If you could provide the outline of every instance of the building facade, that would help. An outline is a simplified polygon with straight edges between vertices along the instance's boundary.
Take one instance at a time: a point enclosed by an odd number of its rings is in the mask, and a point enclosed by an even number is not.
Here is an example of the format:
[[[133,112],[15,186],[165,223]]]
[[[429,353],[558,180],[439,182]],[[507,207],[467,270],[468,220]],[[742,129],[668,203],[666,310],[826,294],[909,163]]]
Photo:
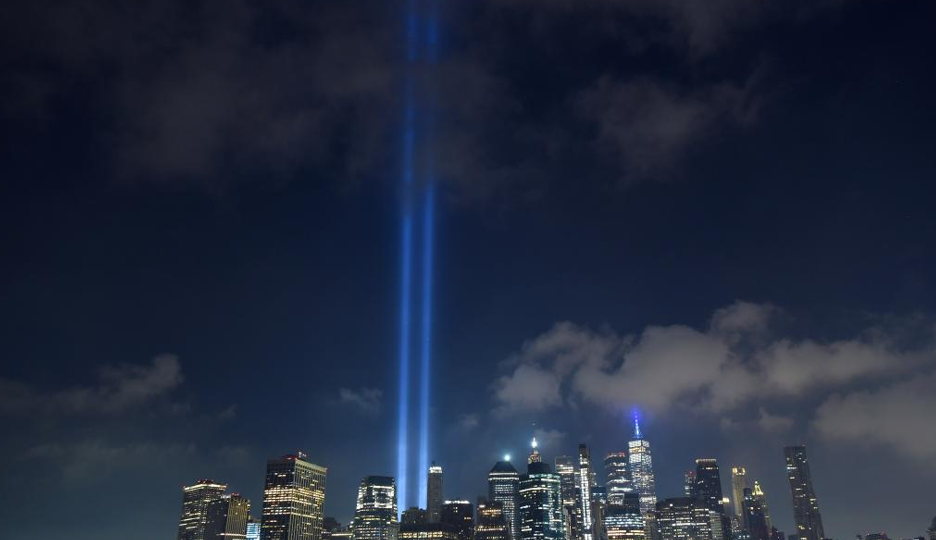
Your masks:
[[[229,494],[209,502],[207,509],[207,517],[205,535],[206,540],[246,540],[250,508],[250,501],[237,494]]]
[[[645,519],[641,513],[639,497],[635,492],[624,494],[621,504],[610,504],[605,508],[603,518],[605,534],[608,540],[647,540],[645,532]]]
[[[359,487],[353,524],[353,540],[397,540],[399,529],[395,478],[386,476],[369,476],[362,478]]]
[[[500,503],[512,540],[519,540],[519,517],[517,513],[517,503],[519,488],[519,474],[510,462],[505,460],[497,462],[488,475],[489,492],[488,501]]]
[[[440,518],[440,522],[454,527],[459,540],[472,540],[474,536],[474,507],[470,502],[461,500],[456,500],[452,501],[445,501],[441,507]]]
[[[792,446],[784,448],[785,454],[787,474],[791,489],[793,503],[794,519],[797,529],[796,533],[800,540],[823,540],[824,532],[816,495],[814,490],[805,446]]]
[[[209,503],[222,497],[228,486],[208,479],[203,479],[190,486],[183,486],[183,502],[177,537],[178,540],[206,540],[205,531],[207,523],[207,512]]]
[[[578,500],[577,505],[581,538],[583,540],[594,540],[593,537],[592,501],[591,490],[593,484],[590,452],[586,444],[580,444],[578,454],[577,489]]]
[[[265,483],[261,527],[261,540],[321,540],[324,515],[324,505],[327,468],[309,462],[306,454],[300,452],[294,455],[288,455],[268,461]]]
[[[400,526],[399,535],[399,540],[459,540],[454,527],[445,523],[435,522],[420,524],[406,524]]]
[[[637,418],[635,418],[634,438],[629,443],[628,448],[629,462],[633,489],[639,494],[641,512],[646,513],[654,510],[657,500],[655,489],[655,483],[649,442],[643,438]]]
[[[479,503],[477,511],[477,521],[475,527],[475,531],[474,540],[510,540],[510,532],[507,519],[500,502],[487,500]]]
[[[740,520],[743,512],[743,499],[744,489],[749,488],[746,470],[743,466],[732,467],[732,503],[735,516]]]
[[[429,523],[435,523],[440,522],[441,508],[444,500],[443,493],[443,474],[442,467],[433,463],[428,472],[427,481],[427,519]]]
[[[656,524],[660,537],[664,540],[711,540],[712,536],[710,510],[696,499],[685,497],[665,499],[656,503]]]
[[[561,484],[560,477],[551,471],[550,465],[537,461],[530,461],[527,474],[521,476],[519,480],[518,499],[518,511],[520,526],[520,540],[565,540],[565,522],[561,492]]]

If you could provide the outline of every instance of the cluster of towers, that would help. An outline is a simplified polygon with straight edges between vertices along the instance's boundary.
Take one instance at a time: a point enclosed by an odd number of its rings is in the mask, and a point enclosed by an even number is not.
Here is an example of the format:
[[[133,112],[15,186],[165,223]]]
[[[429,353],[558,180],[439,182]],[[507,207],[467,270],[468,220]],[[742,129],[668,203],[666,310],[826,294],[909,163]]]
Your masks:
[[[723,496],[720,470],[716,459],[702,458],[695,460],[695,469],[685,472],[684,496],[657,500],[650,443],[644,437],[635,418],[634,434],[625,451],[608,452],[603,463],[607,481],[599,484],[588,445],[580,444],[576,456],[556,456],[552,466],[545,462],[534,437],[524,473],[519,472],[508,455],[494,465],[488,475],[488,493],[474,504],[466,500],[446,500],[443,496],[443,468],[433,463],[427,471],[425,507],[398,508],[398,487],[394,476],[367,476],[360,480],[353,522],[343,529],[334,519],[324,517],[326,468],[311,463],[303,452],[267,461],[261,520],[250,518],[250,502],[236,493],[226,494],[227,485],[204,479],[183,488],[183,505],[177,540],[824,540],[824,531],[804,446],[785,447],[786,468],[792,495],[796,532],[787,537],[773,525],[764,489],[757,480],[750,482],[745,467],[731,468],[731,498]],[[931,539],[936,540],[936,520]]]

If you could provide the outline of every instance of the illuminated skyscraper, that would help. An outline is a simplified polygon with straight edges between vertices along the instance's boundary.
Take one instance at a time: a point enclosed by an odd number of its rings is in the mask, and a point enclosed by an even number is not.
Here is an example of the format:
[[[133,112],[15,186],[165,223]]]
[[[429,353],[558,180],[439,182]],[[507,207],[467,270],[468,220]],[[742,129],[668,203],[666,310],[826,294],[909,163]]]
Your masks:
[[[698,500],[686,497],[665,499],[656,504],[656,521],[660,536],[665,540],[712,540],[710,510]]]
[[[655,490],[655,483],[649,442],[644,439],[640,430],[638,420],[635,415],[634,422],[634,438],[629,443],[629,461],[633,488],[640,496],[641,513],[645,513],[654,510],[657,500]]]
[[[752,492],[753,499],[758,502],[760,507],[764,514],[767,530],[770,531],[773,527],[765,493],[757,480],[755,480]]]
[[[353,540],[397,540],[399,531],[395,481],[393,477],[379,476],[369,476],[362,478],[359,487],[353,526]]]
[[[436,523],[440,521],[441,509],[444,500],[443,493],[443,474],[442,467],[434,464],[429,467],[427,479],[427,520],[431,523]]]
[[[732,468],[732,499],[734,514],[740,519],[743,512],[743,495],[744,489],[749,487],[745,467],[740,466]]]
[[[518,513],[520,525],[520,534],[521,540],[564,540],[565,534],[565,523],[561,493],[561,484],[560,477],[551,471],[549,465],[538,461],[530,461],[527,474],[520,476],[518,496]]]
[[[207,523],[207,510],[210,502],[221,498],[227,488],[227,485],[205,479],[197,481],[194,485],[183,487],[183,502],[177,538],[181,540],[206,540],[205,532]]]
[[[696,478],[696,472],[693,470],[689,470],[684,473],[684,492],[686,497],[695,498],[696,496],[695,491],[697,479]]]
[[[590,452],[586,444],[580,444],[578,453],[579,461],[577,484],[579,498],[578,503],[580,522],[582,540],[593,540],[592,524],[593,526],[591,502],[592,503],[591,491],[592,481],[592,471],[590,461]]]
[[[206,514],[207,518],[205,533],[205,540],[246,540],[250,508],[250,501],[237,494],[229,494],[208,503]]]
[[[608,540],[645,540],[645,521],[640,511],[639,495],[633,491],[622,496],[621,504],[609,504],[604,513],[604,528]]]
[[[262,515],[261,532],[261,540],[320,540],[324,515],[323,508],[324,504],[327,468],[309,462],[306,454],[300,452],[294,455],[286,455],[281,458],[269,460],[267,464]]]
[[[485,501],[478,504],[477,521],[475,528],[474,540],[510,540],[509,526],[504,513],[502,504],[496,501]]]
[[[474,507],[470,502],[466,501],[454,500],[456,501],[445,501],[441,508],[440,522],[454,527],[459,540],[472,540],[474,536]]]
[[[630,476],[628,466],[628,458],[626,452],[612,452],[607,455],[604,461],[604,466],[607,476],[606,488],[607,492],[607,501],[608,505],[623,505],[625,496],[634,490],[631,486]]]
[[[816,496],[812,485],[811,474],[806,454],[806,446],[791,446],[784,449],[785,453],[787,473],[791,489],[793,502],[794,518],[800,540],[822,540],[824,532]]]
[[[251,516],[247,521],[245,540],[260,540],[261,528],[261,523]]]
[[[565,506],[574,507],[576,499],[575,495],[576,487],[575,460],[570,456],[559,456],[555,458],[555,471],[560,477],[561,488],[563,503]]]
[[[519,474],[509,461],[509,455],[504,460],[497,462],[488,475],[489,491],[489,501],[500,503],[512,540],[519,540],[519,517],[516,511],[519,487]]]

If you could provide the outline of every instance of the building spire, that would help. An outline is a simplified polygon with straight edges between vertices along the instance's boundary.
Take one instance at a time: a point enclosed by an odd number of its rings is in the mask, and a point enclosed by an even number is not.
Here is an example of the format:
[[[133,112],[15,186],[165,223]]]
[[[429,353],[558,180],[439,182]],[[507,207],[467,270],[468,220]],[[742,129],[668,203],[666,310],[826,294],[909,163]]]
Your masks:
[[[531,444],[531,451],[530,455],[528,459],[528,464],[537,463],[543,462],[538,450],[538,443],[534,435]]]
[[[638,416],[638,415],[635,409],[633,416],[634,418],[634,436],[635,440],[642,439],[642,435],[640,430]]]

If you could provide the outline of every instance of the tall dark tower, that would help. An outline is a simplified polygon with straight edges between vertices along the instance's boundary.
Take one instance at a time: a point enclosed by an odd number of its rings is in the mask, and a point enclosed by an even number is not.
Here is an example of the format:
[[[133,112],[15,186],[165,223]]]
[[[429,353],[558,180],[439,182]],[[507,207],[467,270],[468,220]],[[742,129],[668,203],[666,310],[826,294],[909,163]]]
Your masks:
[[[236,494],[225,495],[209,503],[207,509],[207,520],[205,536],[206,540],[245,540],[250,510],[250,502],[246,499]]]
[[[509,461],[509,456],[505,456],[505,460],[497,462],[488,475],[489,491],[489,501],[500,503],[512,540],[519,540],[519,519],[516,511],[519,488],[519,475],[517,471]]]
[[[183,487],[183,504],[177,536],[178,540],[206,540],[205,531],[207,523],[207,511],[209,503],[222,497],[227,486],[207,479],[198,481],[193,485]]]
[[[306,454],[300,452],[294,455],[286,455],[281,458],[269,460],[267,466],[262,513],[261,534],[262,540],[320,540],[324,516],[323,512],[327,469],[309,462]]]
[[[822,540],[824,532],[816,496],[813,487],[805,446],[792,446],[784,448],[787,472],[792,494],[794,514],[798,537],[802,540]]]
[[[454,527],[459,540],[473,540],[474,536],[474,506],[468,501],[447,501],[442,505],[441,510],[440,522]]]
[[[443,503],[443,472],[442,467],[434,463],[429,467],[427,481],[427,519],[429,523],[436,523],[440,522],[441,514],[441,510]]]
[[[694,494],[696,499],[698,500],[711,510],[719,512],[723,512],[723,507],[722,500],[723,496],[719,469],[716,459],[696,459],[696,466],[695,477],[696,485]]]
[[[552,472],[550,466],[540,461],[530,461],[527,474],[520,476],[519,483],[518,506],[517,510],[520,524],[520,534],[521,540],[564,540],[566,532],[561,492],[560,476]]]

